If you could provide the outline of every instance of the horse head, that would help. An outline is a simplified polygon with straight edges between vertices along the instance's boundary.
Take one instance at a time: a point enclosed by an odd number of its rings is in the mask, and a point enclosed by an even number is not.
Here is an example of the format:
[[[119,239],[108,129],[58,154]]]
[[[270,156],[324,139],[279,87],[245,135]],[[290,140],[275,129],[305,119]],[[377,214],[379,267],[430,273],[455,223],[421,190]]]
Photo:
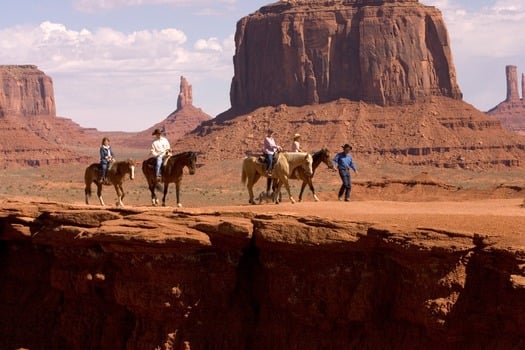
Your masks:
[[[330,151],[326,148],[324,148],[320,150],[321,154],[321,158],[322,162],[326,164],[328,168],[333,170],[334,168],[333,161],[332,163],[331,155]]]
[[[194,152],[188,152],[187,161],[188,161],[186,165],[188,167],[190,176],[191,175],[194,175],[196,171],[197,154]]]
[[[128,159],[126,162],[127,165],[129,169],[130,177],[131,180],[134,180],[135,174],[135,168],[138,163],[131,159]]]
[[[301,165],[304,171],[305,171],[305,175],[309,177],[313,175],[313,165],[312,167],[313,162],[313,158],[311,154],[310,153],[306,153],[303,163]]]

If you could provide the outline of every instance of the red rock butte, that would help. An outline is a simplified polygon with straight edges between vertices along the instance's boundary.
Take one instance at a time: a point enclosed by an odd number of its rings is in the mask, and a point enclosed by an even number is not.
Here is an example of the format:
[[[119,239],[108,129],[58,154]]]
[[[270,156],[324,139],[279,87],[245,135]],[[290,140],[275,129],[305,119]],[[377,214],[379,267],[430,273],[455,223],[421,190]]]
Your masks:
[[[41,71],[35,65],[5,65],[0,67],[0,82],[2,87],[0,90],[0,117],[11,116],[56,116],[53,86],[52,79]]]
[[[230,94],[233,113],[245,113],[259,107],[283,104],[298,106],[329,102],[342,98],[385,106],[398,105],[426,101],[432,96],[444,96],[461,100],[462,94],[457,83],[448,34],[441,12],[437,8],[423,5],[417,1],[335,0],[331,1],[281,1],[264,7],[239,21],[235,37],[236,49],[234,60],[235,69]]]
[[[525,74],[522,74],[522,82],[521,80],[522,90],[522,98],[520,95],[518,85],[518,78],[517,67],[513,65],[507,65],[506,70],[507,97],[504,101],[500,103],[486,113],[500,120],[503,126],[510,130],[518,132],[525,133],[525,100],[523,97],[525,94]]]

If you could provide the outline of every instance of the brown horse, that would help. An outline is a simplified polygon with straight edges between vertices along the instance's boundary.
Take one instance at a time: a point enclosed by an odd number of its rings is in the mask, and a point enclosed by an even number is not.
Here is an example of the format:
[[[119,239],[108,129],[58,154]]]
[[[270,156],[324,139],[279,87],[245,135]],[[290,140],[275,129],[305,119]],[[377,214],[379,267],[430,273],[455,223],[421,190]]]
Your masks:
[[[177,206],[181,207],[182,205],[180,201],[180,187],[183,175],[183,168],[188,167],[190,176],[191,175],[195,174],[196,168],[197,154],[194,152],[183,152],[169,157],[164,163],[161,169],[162,181],[164,183],[162,205],[165,206],[169,183],[175,183],[176,189]],[[142,166],[142,170],[147,180],[149,189],[151,193],[152,206],[158,205],[158,200],[155,191],[158,185],[155,173],[156,158],[152,157],[143,162]]]
[[[109,183],[102,183],[99,181],[101,168],[99,163],[94,163],[88,166],[85,171],[85,200],[86,204],[89,204],[88,198],[91,196],[91,183],[95,183],[97,187],[97,195],[101,205],[104,206],[105,204],[102,197],[102,189],[103,185],[113,185],[117,194],[117,199],[116,206],[124,206],[122,201],[125,195],[122,185],[125,179],[125,175],[129,174],[130,179],[133,180],[136,163],[134,160],[128,159],[129,160],[115,162],[107,172],[106,177]]]
[[[293,171],[298,168],[303,168],[304,173],[310,177],[312,174],[312,157],[309,153],[299,152],[282,152],[278,154],[277,159],[272,171],[272,178],[277,179],[279,183],[278,187],[279,191],[283,184],[287,190],[291,202],[295,203],[290,191],[288,180]],[[241,180],[243,184],[246,183],[249,193],[249,204],[255,204],[254,198],[253,187],[260,178],[262,176],[267,176],[266,169],[266,165],[258,160],[258,158],[252,156],[244,159],[243,163]],[[278,198],[274,196],[274,201],[278,204]]]
[[[312,154],[313,161],[312,166],[312,176],[307,176],[304,171],[303,168],[299,167],[294,170],[288,179],[297,179],[302,181],[301,189],[299,195],[299,202],[301,202],[303,193],[306,185],[308,185],[314,197],[315,201],[320,201],[316,194],[312,181],[314,175],[316,170],[321,163],[325,163],[329,169],[335,169],[331,157],[331,152],[326,148],[324,148]],[[273,187],[274,193],[277,189],[277,184],[274,180]]]

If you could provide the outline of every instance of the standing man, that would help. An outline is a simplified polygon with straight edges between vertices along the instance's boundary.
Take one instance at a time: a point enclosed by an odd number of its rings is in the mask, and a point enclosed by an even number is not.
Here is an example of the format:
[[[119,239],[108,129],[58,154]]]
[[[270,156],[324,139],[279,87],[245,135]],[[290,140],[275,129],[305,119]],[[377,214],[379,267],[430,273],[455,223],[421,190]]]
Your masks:
[[[350,199],[351,185],[350,168],[355,172],[356,176],[358,173],[357,169],[350,154],[352,147],[348,144],[342,145],[343,151],[339,153],[334,157],[333,162],[337,167],[342,181],[342,185],[340,189],[338,194],[338,198],[340,201],[343,200],[343,193],[344,195],[344,201],[349,201]]]
[[[265,156],[266,160],[266,166],[267,176],[270,177],[272,176],[271,172],[272,170],[275,152],[280,151],[282,151],[282,148],[276,144],[275,140],[273,139],[273,135],[274,133],[272,129],[268,129],[267,134],[267,135],[264,140],[264,145],[263,152]]]
[[[163,158],[171,148],[169,142],[166,138],[161,135],[161,129],[155,129],[152,134],[155,138],[152,144],[150,153],[154,157],[156,157],[156,163],[155,174],[158,182],[161,180],[161,176],[160,171],[163,160]]]

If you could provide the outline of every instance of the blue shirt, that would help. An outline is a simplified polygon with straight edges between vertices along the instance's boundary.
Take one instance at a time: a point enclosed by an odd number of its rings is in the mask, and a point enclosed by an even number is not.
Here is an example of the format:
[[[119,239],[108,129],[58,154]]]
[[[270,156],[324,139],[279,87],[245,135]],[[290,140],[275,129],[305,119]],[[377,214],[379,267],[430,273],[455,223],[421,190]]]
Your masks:
[[[111,156],[112,157],[114,156],[113,152],[110,146],[108,147],[101,146],[100,149],[100,153],[101,163],[108,163],[109,161],[107,157]]]
[[[337,166],[339,170],[347,170],[350,168],[354,170],[355,171],[357,171],[357,169],[350,154],[345,154],[344,152],[340,152],[334,157],[333,161]]]

